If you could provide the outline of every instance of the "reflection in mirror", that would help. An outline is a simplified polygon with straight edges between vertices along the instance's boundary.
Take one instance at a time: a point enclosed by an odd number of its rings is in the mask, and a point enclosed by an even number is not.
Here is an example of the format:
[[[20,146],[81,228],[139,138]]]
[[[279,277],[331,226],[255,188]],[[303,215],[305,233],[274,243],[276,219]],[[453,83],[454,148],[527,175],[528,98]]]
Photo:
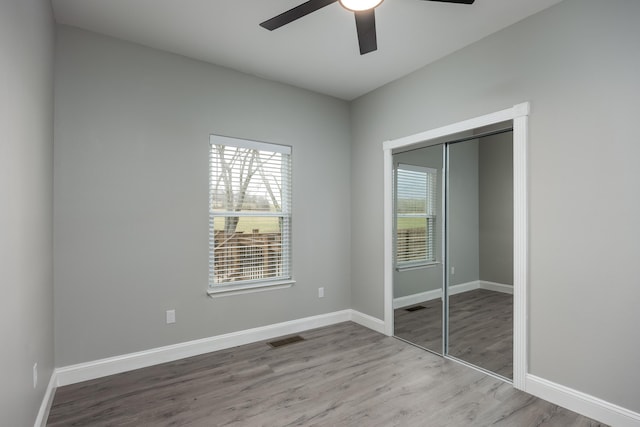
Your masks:
[[[394,238],[395,244],[394,251],[395,265],[393,282],[394,286],[394,336],[439,354],[443,353],[443,308],[442,299],[443,277],[443,257],[442,178],[444,145],[415,149],[408,152],[394,154],[394,207],[395,213]]]
[[[448,325],[447,354],[506,378],[513,379],[513,190],[512,131],[448,145],[447,229],[448,269]],[[476,133],[487,133],[480,128]]]

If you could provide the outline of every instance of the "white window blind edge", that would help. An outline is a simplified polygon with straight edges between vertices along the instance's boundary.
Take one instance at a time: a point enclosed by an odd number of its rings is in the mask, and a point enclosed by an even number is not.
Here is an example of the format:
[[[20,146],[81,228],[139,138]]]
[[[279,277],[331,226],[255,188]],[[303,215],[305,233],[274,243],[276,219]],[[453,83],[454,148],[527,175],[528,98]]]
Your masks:
[[[424,166],[412,165],[407,164],[399,163],[397,167],[399,169],[407,170],[408,171],[421,172],[429,174],[437,174],[437,169]]]
[[[425,262],[406,262],[398,263],[395,269],[396,271],[400,272],[414,270],[430,268],[439,266],[442,263],[439,261],[427,261]]]
[[[224,211],[210,210],[210,215],[217,217],[258,217],[281,218],[291,218],[291,213],[287,211],[278,212],[264,211]]]
[[[241,148],[261,150],[262,151],[277,152],[283,154],[290,155],[292,150],[291,146],[279,145],[280,144],[267,143],[256,141],[236,138],[212,134],[210,136],[210,144],[213,145],[219,144],[232,146]]]

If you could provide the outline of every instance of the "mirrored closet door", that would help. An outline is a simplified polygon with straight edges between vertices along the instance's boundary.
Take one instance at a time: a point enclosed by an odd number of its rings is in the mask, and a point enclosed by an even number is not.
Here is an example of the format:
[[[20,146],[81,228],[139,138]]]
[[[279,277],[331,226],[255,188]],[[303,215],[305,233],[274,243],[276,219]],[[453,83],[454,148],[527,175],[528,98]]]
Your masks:
[[[476,129],[438,144],[394,154],[394,264],[393,288],[394,332],[395,336],[425,349],[472,365],[507,379],[513,378],[513,163],[511,122],[505,122],[490,128]]]
[[[444,281],[443,246],[443,173],[444,145],[438,145],[405,152],[394,155],[395,218],[394,223],[395,246],[394,295],[393,303],[395,336],[429,350],[441,354],[443,353],[443,285]]]
[[[446,354],[508,379],[513,379],[513,191],[512,131],[494,133],[490,132],[485,136],[447,145],[447,281],[448,322],[447,327]],[[484,133],[482,128],[475,133]]]

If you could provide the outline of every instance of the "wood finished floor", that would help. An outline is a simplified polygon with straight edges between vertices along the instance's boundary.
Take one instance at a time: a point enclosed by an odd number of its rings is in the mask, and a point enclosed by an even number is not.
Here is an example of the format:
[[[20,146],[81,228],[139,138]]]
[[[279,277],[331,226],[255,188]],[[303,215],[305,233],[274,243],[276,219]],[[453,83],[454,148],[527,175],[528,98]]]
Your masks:
[[[509,294],[482,289],[478,289],[450,296],[449,349],[450,355],[508,378],[513,379],[513,296]]]
[[[396,309],[394,311],[394,335],[415,344],[440,354],[443,352],[442,335],[442,300],[439,298],[410,306]],[[424,309],[413,311],[409,311],[406,309],[423,305]]]
[[[57,389],[47,426],[368,426],[560,426],[564,427],[597,426],[601,424],[514,389],[506,383],[393,338],[387,337],[350,322],[301,333],[306,340],[282,347],[272,348],[264,342],[256,343],[63,387]]]
[[[509,379],[513,379],[513,295],[482,289],[474,290],[450,296],[449,320],[449,354],[467,362],[496,373]],[[408,341],[438,353],[442,353],[442,301],[438,299],[418,304],[426,308],[410,312],[403,308],[394,310],[394,321],[395,335]]]

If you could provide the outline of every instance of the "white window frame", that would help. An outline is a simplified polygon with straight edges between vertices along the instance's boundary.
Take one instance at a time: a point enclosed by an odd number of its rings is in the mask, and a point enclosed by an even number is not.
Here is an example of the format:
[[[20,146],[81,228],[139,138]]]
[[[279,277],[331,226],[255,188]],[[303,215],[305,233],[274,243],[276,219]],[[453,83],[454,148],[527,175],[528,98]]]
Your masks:
[[[292,242],[292,193],[291,189],[292,171],[292,148],[288,146],[211,134],[209,144],[209,275],[208,294],[213,297],[230,295],[289,287],[293,285],[291,248]],[[281,180],[283,198],[280,212],[225,211],[216,211],[212,210],[213,200],[213,181],[218,176],[214,174],[215,157],[214,150],[214,145],[221,145],[238,148],[251,149],[273,153],[278,153],[287,156],[288,170]],[[283,218],[285,226],[281,231],[281,246],[282,250],[281,259],[283,272],[278,277],[268,278],[257,278],[217,283],[215,279],[215,218],[221,217],[225,218],[232,217],[246,218],[255,216]]]
[[[400,163],[395,166],[394,181],[394,247],[394,251],[395,267],[397,271],[401,271],[425,267],[437,264],[436,239],[437,241],[437,180],[438,170],[433,168],[422,166]],[[426,227],[425,232],[425,259],[409,261],[398,261],[398,218],[424,218]],[[398,184],[399,180],[398,173],[401,170],[420,173],[425,175],[425,192],[424,197],[426,209],[424,213],[406,214],[402,214],[398,213]]]

